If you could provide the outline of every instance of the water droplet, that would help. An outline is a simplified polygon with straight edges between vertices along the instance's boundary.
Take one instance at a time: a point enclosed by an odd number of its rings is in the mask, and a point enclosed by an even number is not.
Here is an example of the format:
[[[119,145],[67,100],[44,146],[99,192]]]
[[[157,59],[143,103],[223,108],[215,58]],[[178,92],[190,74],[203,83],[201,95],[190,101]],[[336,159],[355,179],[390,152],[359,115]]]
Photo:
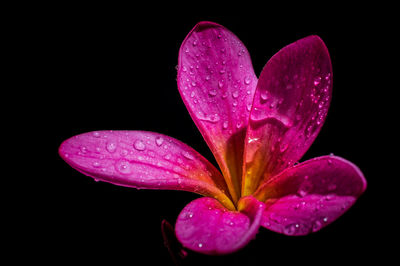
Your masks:
[[[217,113],[213,115],[208,115],[203,113],[203,112],[200,111],[196,113],[197,118],[203,121],[206,121],[214,123],[218,122],[220,119],[219,115]]]
[[[194,158],[194,156],[190,153],[186,151],[183,151],[182,154],[185,158],[189,160],[193,160]]]
[[[294,235],[298,230],[300,226],[300,225],[296,223],[297,224],[290,224],[284,228],[284,234],[289,235]]]
[[[141,151],[145,150],[146,147],[144,143],[142,143],[144,142],[140,140],[136,140],[134,144],[134,148],[139,151]]]
[[[232,94],[233,99],[234,98],[238,98],[239,94],[239,92],[238,91],[234,91]]]
[[[305,180],[300,186],[297,192],[297,193],[300,197],[304,197],[310,193],[313,188],[313,187],[312,183],[308,181],[305,178]]]
[[[207,81],[210,80],[211,76],[210,78],[210,75],[207,75],[205,78]]]
[[[321,81],[321,77],[319,76],[317,76],[314,80],[314,84],[315,86],[319,85]]]
[[[327,160],[327,161],[330,166],[332,164],[332,160],[330,159]]]
[[[224,85],[224,81],[223,80],[219,80],[218,82],[218,86],[221,90],[222,89]]]
[[[264,101],[268,99],[268,92],[266,91],[261,91],[260,96],[263,101],[264,99]]]
[[[195,92],[193,90],[190,95],[191,99],[192,98],[195,96]]]
[[[196,85],[197,85],[195,81],[192,81],[191,84],[194,88]]]
[[[232,104],[235,108],[238,104],[239,103],[235,100],[233,100]]]
[[[163,144],[164,140],[162,137],[156,137],[155,140],[155,142],[157,146],[161,146]]]
[[[329,72],[325,77],[325,80],[329,80],[329,79],[331,75]]]
[[[202,248],[203,246],[202,242],[201,244],[200,242],[198,245],[199,248]]]
[[[244,83],[247,85],[249,85],[250,84],[252,79],[251,78],[250,76],[246,76],[244,79]]]
[[[229,122],[228,121],[224,121],[223,124],[223,129],[227,129],[229,124]]]
[[[328,221],[328,217],[324,217],[323,219],[323,223],[324,221],[325,223]]]
[[[321,229],[322,225],[320,221],[317,220],[313,223],[312,227],[312,231],[315,232]]]
[[[83,154],[87,153],[87,147],[86,146],[82,146],[81,145],[80,150]]]
[[[249,111],[251,111],[252,103],[250,102],[248,103],[247,104],[247,111],[251,112]]]
[[[95,161],[95,163],[94,161],[92,165],[94,165],[92,166],[96,168],[101,167],[100,163],[98,161]]]
[[[92,136],[93,134],[93,137],[99,138],[100,137],[100,133],[96,131],[97,132],[93,132]]]
[[[282,152],[286,151],[289,145],[287,144],[289,143],[282,143],[280,146],[280,151]]]
[[[196,46],[198,43],[197,39],[196,41],[195,39],[192,44],[194,46]]]
[[[128,161],[122,160],[118,162],[115,165],[116,170],[121,173],[124,174],[129,174],[131,170],[130,163]]]
[[[224,74],[225,72],[224,68],[223,70],[222,68],[219,72],[220,74]]]
[[[217,91],[214,89],[213,89],[209,91],[209,95],[212,96],[212,97],[217,95]]]
[[[167,154],[163,157],[167,160],[170,160],[171,158],[171,154]]]
[[[238,121],[236,125],[237,129],[241,128],[242,124],[242,121],[239,121],[239,123]]]
[[[106,145],[106,150],[111,153],[115,152],[117,148],[117,147],[116,143],[112,142],[108,142]]]

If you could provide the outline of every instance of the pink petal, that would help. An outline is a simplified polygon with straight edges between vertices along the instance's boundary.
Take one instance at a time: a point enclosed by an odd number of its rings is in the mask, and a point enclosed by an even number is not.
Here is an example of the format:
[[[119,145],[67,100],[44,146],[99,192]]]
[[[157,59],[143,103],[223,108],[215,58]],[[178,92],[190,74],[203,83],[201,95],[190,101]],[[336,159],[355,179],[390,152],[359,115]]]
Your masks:
[[[90,176],[97,180],[108,182],[122,186],[150,189],[164,189],[183,190],[197,193],[202,195],[214,197],[221,201],[227,208],[234,209],[231,201],[223,191],[227,191],[223,178],[216,168],[198,153],[187,145],[173,138],[153,132],[137,131],[96,131],[75,136],[63,142],[59,149],[59,153],[64,160],[74,168],[86,175]]]
[[[257,86],[246,139],[246,176],[243,188],[245,195],[251,194],[257,187],[260,180],[272,177],[299,160],[308,149],[321,129],[327,113],[331,98],[332,78],[332,72],[331,63],[327,48],[318,36],[309,36],[285,47],[272,57],[268,62],[262,72]]]
[[[360,170],[353,164],[340,157],[332,156],[323,156],[305,162],[288,169],[275,178],[265,183],[259,188],[255,194],[256,198],[265,202],[267,206],[263,216],[262,225],[270,230],[288,235],[303,235],[317,231],[334,221],[350,208],[366,188],[366,182],[364,177]]]
[[[240,194],[241,176],[243,157],[243,143],[257,80],[253,70],[251,60],[246,48],[234,34],[222,26],[211,22],[200,22],[192,30],[183,42],[179,54],[178,77],[178,85],[181,96],[191,116],[216,158],[224,174],[231,194],[236,202]]]
[[[250,240],[254,238],[258,230],[265,205],[250,196],[239,200],[239,206],[243,206],[241,212],[235,211],[229,211],[222,206],[217,200],[205,197],[197,199],[188,204],[182,211],[178,217],[175,229],[178,240],[186,247],[194,251],[206,254],[222,254],[231,253],[245,246]]]

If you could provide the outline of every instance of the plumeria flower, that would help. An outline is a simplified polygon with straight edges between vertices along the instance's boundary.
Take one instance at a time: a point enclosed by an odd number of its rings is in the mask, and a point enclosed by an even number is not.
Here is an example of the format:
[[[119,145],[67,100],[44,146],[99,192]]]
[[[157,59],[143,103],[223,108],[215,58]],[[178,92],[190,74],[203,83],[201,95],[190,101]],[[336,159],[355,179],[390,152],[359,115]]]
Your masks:
[[[286,46],[270,59],[257,80],[247,49],[234,34],[222,26],[211,22],[199,22],[185,38],[180,48],[177,81],[180,94],[192,118],[215,157],[221,172],[191,147],[173,138],[157,133],[142,131],[98,131],[81,134],[64,141],[59,149],[60,156],[76,170],[95,179],[122,186],[146,189],[167,189],[189,191],[204,196],[189,203],[181,212],[176,222],[175,231],[177,238],[187,249],[206,254],[224,254],[233,252],[245,246],[256,234],[260,226],[285,235],[305,235],[318,231],[335,220],[350,208],[366,188],[366,181],[357,166],[342,158],[331,155],[319,157],[301,163],[297,163],[308,149],[321,129],[327,113],[331,98],[332,82],[332,68],[327,48],[318,36],[309,36]]]

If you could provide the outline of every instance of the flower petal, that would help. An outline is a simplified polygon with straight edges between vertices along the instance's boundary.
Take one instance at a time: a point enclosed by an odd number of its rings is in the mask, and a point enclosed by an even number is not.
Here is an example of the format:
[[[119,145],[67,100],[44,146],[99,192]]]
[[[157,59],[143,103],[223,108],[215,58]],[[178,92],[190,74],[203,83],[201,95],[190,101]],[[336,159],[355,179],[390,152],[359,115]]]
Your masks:
[[[332,77],[331,63],[327,48],[318,36],[309,36],[285,47],[272,57],[265,66],[259,79],[252,109],[246,138],[245,157],[246,174],[243,180],[243,195],[248,195],[255,191],[260,181],[274,176],[299,160],[308,149],[319,132],[325,119],[331,99]]]
[[[137,131],[95,131],[75,136],[63,142],[59,149],[59,153],[64,160],[74,168],[86,175],[91,176],[96,180],[100,180],[122,186],[150,189],[164,189],[183,190],[217,198],[229,209],[235,209],[231,201],[224,193],[227,189],[222,176],[217,169],[197,152],[185,144],[173,138],[153,132]]]
[[[250,196],[240,199],[239,204],[241,211],[229,211],[214,199],[205,197],[197,199],[188,204],[182,211],[178,217],[175,229],[178,240],[187,248],[205,254],[225,254],[233,252],[245,246],[250,240],[254,238],[258,230],[265,205]]]
[[[211,22],[200,22],[192,30],[183,42],[179,52],[178,79],[178,86],[181,96],[191,116],[213,153],[224,175],[233,199],[237,201],[240,195],[241,176],[243,157],[243,148],[244,138],[257,81],[247,49],[234,34],[222,26]]]
[[[317,231],[334,221],[350,208],[366,188],[366,182],[364,177],[360,170],[353,164],[340,157],[332,156],[323,156],[305,162],[288,169],[275,178],[262,184],[255,194],[256,198],[265,202],[267,206],[263,216],[262,225],[270,230],[288,235],[303,235]]]

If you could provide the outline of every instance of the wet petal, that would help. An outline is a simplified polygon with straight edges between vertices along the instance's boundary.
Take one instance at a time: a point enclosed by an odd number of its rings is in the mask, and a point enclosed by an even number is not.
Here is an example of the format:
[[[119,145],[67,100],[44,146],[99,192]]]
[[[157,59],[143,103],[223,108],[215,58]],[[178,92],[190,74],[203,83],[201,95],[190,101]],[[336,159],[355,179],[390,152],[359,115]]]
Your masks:
[[[246,163],[246,173],[243,188],[243,195],[251,194],[257,187],[260,181],[274,176],[299,160],[308,149],[319,132],[325,119],[331,98],[332,78],[332,72],[331,63],[327,48],[318,36],[309,36],[285,47],[272,57],[268,62],[262,72],[257,86],[246,139],[246,153],[245,157]]]
[[[95,131],[75,136],[63,142],[59,149],[59,153],[64,160],[74,168],[86,175],[93,177],[94,179],[128,187],[151,189],[163,189],[184,190],[216,198],[222,202],[227,208],[234,209],[231,201],[224,193],[227,189],[222,176],[214,166],[193,149],[181,142],[170,137],[156,133],[141,131]]]
[[[255,194],[256,198],[265,202],[267,206],[263,216],[262,225],[267,228],[273,231],[289,235],[303,235],[317,231],[334,221],[350,208],[366,188],[366,182],[362,173],[355,165],[342,158],[334,156],[323,156],[305,162],[288,169],[275,178],[265,183],[259,188]]]
[[[181,96],[191,116],[216,158],[223,172],[232,196],[236,201],[240,194],[241,176],[243,157],[243,143],[257,80],[253,70],[251,60],[246,48],[234,34],[222,26],[211,22],[201,22],[196,25],[183,42],[179,54],[178,77],[178,85]]]
[[[249,197],[241,198],[239,202],[239,209],[242,211],[229,211],[214,199],[204,197],[193,201],[184,208],[177,219],[176,228],[176,234],[178,239],[185,247],[200,253],[209,254],[224,254],[231,253],[245,246],[250,240],[254,238],[258,230],[265,205],[250,196]]]

